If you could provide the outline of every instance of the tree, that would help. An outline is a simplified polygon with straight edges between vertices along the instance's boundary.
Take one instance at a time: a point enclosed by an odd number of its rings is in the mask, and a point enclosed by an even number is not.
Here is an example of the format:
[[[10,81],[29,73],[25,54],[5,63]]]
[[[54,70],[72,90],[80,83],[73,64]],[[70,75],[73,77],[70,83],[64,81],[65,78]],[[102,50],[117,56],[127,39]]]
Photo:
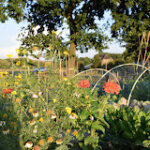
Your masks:
[[[70,46],[69,51],[70,55],[69,64],[70,64],[69,68],[74,68],[75,60],[75,55],[76,49],[79,50],[84,51],[91,48],[95,48],[100,51],[104,48],[104,46],[103,42],[105,38],[100,31],[100,28],[96,25],[96,20],[100,20],[103,16],[105,9],[106,11],[107,5],[107,0],[100,0],[102,1],[97,0],[93,1],[94,0],[14,0],[16,1],[8,0],[6,1],[2,0],[0,3],[1,8],[0,9],[0,21],[3,22],[8,19],[8,17],[14,18],[18,22],[25,18],[35,27],[36,26],[40,26],[38,32],[42,32],[47,27],[48,31],[56,30],[60,27],[63,27],[64,21],[67,25],[70,33],[68,45]]]
[[[93,1],[94,0],[39,0],[31,3],[28,7],[28,13],[26,16],[29,22],[34,26],[39,26],[38,32],[43,32],[46,27],[48,31],[56,30],[60,27],[63,27],[65,21],[66,25],[67,23],[67,27],[69,30],[69,42],[67,43],[69,46],[69,57],[70,55],[69,64],[69,70],[74,69],[75,63],[75,54],[76,50],[79,50],[84,51],[91,48],[94,48],[100,51],[104,48],[104,46],[103,42],[105,38],[100,31],[100,29],[97,25],[95,21],[100,20],[103,16],[104,12],[107,8],[107,4],[105,0],[100,0],[102,1],[97,0]]]
[[[18,23],[22,20],[24,19],[24,11],[26,4],[26,0],[0,0],[0,22],[4,22],[3,23],[7,20],[8,20],[9,17],[15,19]]]
[[[110,7],[114,21],[114,22],[111,28],[113,37],[117,37],[123,44],[126,48],[126,52],[124,54],[124,58],[128,59],[129,60],[137,60],[138,55],[139,51],[139,40],[141,37],[143,32],[148,32],[150,29],[150,25],[149,27],[150,21],[150,1],[148,0],[110,0]]]

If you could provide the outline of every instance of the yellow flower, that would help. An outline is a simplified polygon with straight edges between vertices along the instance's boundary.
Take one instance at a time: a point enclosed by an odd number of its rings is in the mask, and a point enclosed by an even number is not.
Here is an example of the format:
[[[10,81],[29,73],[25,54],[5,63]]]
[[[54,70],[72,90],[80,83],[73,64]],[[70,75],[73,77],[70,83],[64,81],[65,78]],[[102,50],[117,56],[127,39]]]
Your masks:
[[[74,130],[73,134],[72,132],[73,136],[77,136],[78,135],[78,131],[76,130]]]
[[[14,82],[15,85],[19,85],[19,82]]]
[[[17,93],[18,92],[14,91],[13,90],[12,95],[16,95]]]
[[[87,95],[86,94],[85,99],[88,99],[90,97]]]
[[[71,81],[70,83],[68,80],[67,85],[71,85]]]
[[[1,77],[5,77],[8,73],[9,72],[1,72],[0,75],[1,73]]]
[[[22,78],[22,74],[18,74],[18,78]]]
[[[37,143],[41,146],[44,146],[45,142],[44,139],[42,139]]]
[[[70,133],[70,129],[68,129],[65,131],[69,134]]]
[[[16,102],[21,102],[21,99],[20,98],[16,98]]]
[[[56,34],[56,31],[52,30],[52,34]]]
[[[2,116],[5,118],[9,117],[8,116],[6,113]]]
[[[7,84],[9,83],[5,82],[2,84],[6,87],[9,85]]]
[[[68,51],[64,51],[63,54],[65,55],[69,55]]]
[[[46,67],[50,65],[52,63],[50,62],[45,62],[45,65]]]
[[[21,53],[20,52],[20,49],[16,49],[17,54]]]
[[[52,143],[53,141],[53,137],[51,136],[49,137],[48,138],[48,143]]]
[[[23,54],[27,54],[27,50],[23,50]]]
[[[74,113],[72,113],[72,116],[76,118],[77,120],[78,118],[78,116]]]
[[[69,80],[67,78],[63,78],[64,82],[65,81]]]
[[[12,54],[8,54],[7,56],[8,58],[12,58],[14,56]]]
[[[68,114],[71,114],[72,110],[70,107],[66,107],[65,109]]]
[[[41,71],[37,72],[40,74],[44,74],[45,73]]]
[[[24,68],[27,66],[23,65],[20,67]]]
[[[16,62],[16,66],[18,66],[22,63],[19,61],[18,61]]]
[[[87,121],[84,123],[88,125],[90,123]]]
[[[6,98],[6,96],[7,95],[3,94],[3,98]]]
[[[53,101],[55,104],[57,100],[55,99],[53,99]]]
[[[50,44],[49,46],[49,50],[52,50],[53,48]]]
[[[32,109],[31,107],[28,112],[31,113],[34,111],[33,107]]]
[[[42,117],[38,120],[41,122],[45,121],[44,120]]]

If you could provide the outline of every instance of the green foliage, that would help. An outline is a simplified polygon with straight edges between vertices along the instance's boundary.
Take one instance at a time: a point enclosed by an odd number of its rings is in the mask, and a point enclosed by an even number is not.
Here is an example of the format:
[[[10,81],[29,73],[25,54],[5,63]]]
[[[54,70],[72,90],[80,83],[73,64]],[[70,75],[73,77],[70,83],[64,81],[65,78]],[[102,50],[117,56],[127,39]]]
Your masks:
[[[106,141],[111,143],[111,145],[110,149],[114,149],[116,148],[121,149],[124,147],[126,147],[126,149],[138,149],[143,147],[148,148],[150,147],[149,137],[150,133],[149,127],[150,127],[149,113],[146,113],[138,109],[137,109],[126,107],[122,108],[119,108],[121,109],[115,111],[110,109],[109,108],[108,112],[106,116],[106,119],[110,126],[110,128],[106,130],[106,134],[104,138],[104,144]]]
[[[95,55],[93,59],[93,63],[92,67],[95,68],[101,68],[101,58],[99,54],[98,54],[96,55]]]
[[[143,77],[138,81],[136,86],[135,87],[135,88],[132,94],[132,99],[141,100],[145,101],[150,99],[150,93],[149,95],[150,91],[149,93],[150,85],[150,75],[148,74],[146,74],[145,77]],[[136,80],[130,80],[130,82],[127,82],[125,88],[124,92],[123,90],[122,93],[124,96],[126,95],[127,97],[128,95],[129,94],[132,87]]]
[[[42,33],[46,26],[48,31],[56,30],[60,27],[63,27],[62,29],[64,29],[64,21],[65,22],[70,32],[68,44],[73,43],[71,42],[75,43],[77,50],[85,51],[91,48],[95,48],[97,50],[101,51],[105,46],[104,42],[107,38],[101,32],[101,30],[96,23],[95,20],[98,19],[100,20],[102,18],[107,5],[105,1],[100,2],[97,0],[93,2],[94,1],[77,0],[79,1],[71,0],[63,0],[65,1],[57,0],[58,1],[50,0],[48,1],[44,0],[40,0],[31,4],[29,8],[28,16],[28,20],[35,28],[35,26],[39,26],[38,33]]]
[[[10,1],[6,0],[1,0],[0,3],[0,22],[6,22],[4,21],[8,20],[9,17],[15,19],[18,23],[22,20],[24,19],[24,11],[26,3],[26,1],[22,0],[18,0],[12,1],[8,0]]]
[[[112,13],[111,13],[114,20],[114,22],[111,28],[113,37],[119,37],[117,38],[121,40],[119,41],[124,43],[126,44],[121,44],[126,46],[126,51],[124,55],[124,58],[127,60],[137,60],[138,55],[139,51],[139,36],[141,40],[141,37],[143,32],[148,33],[149,29],[150,30],[149,26],[150,22],[149,18],[150,16],[150,2],[148,1],[143,0],[137,1],[132,0],[128,1],[124,0],[119,1],[117,0],[112,0],[111,3],[111,8],[110,8]]]

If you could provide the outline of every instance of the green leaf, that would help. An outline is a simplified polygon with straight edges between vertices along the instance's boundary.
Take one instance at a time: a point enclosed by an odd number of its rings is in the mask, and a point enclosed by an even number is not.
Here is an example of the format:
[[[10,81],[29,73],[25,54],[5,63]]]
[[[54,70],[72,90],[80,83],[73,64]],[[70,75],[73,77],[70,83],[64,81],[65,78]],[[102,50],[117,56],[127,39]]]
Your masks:
[[[97,121],[92,124],[92,128],[94,128],[94,129],[102,131],[104,133],[105,133],[105,129],[101,124],[99,121]]]
[[[81,114],[80,113],[80,118],[81,120],[85,120],[90,114],[87,110],[83,110]]]

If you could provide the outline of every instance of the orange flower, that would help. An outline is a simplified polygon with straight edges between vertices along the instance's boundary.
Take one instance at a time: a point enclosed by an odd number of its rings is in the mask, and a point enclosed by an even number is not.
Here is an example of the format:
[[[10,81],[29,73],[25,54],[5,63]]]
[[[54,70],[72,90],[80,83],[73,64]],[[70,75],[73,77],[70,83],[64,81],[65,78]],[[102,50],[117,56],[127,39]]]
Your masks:
[[[2,116],[5,118],[9,117],[8,116],[6,113]]]
[[[40,150],[40,147],[37,145],[36,144],[33,148],[33,150]]]
[[[52,143],[53,141],[53,137],[51,136],[49,137],[48,138],[48,143]]]
[[[74,130],[73,134],[72,132],[73,136],[77,136],[78,135],[78,131],[76,130]]]
[[[77,84],[77,83],[73,86],[77,88],[80,86]]]
[[[32,109],[31,107],[28,112],[31,113],[34,111],[33,107]]]
[[[44,139],[42,139],[37,143],[41,146],[44,146],[45,142]]]
[[[114,93],[119,94],[121,89],[119,85],[117,83],[109,81],[110,82],[106,82],[103,86],[103,91],[105,91],[107,93],[116,94]]]
[[[48,109],[46,113],[47,113],[47,115],[53,114],[52,113],[52,111]]]
[[[20,98],[16,98],[16,102],[21,102]]]
[[[31,49],[35,51],[38,50],[38,47],[35,46]]]

